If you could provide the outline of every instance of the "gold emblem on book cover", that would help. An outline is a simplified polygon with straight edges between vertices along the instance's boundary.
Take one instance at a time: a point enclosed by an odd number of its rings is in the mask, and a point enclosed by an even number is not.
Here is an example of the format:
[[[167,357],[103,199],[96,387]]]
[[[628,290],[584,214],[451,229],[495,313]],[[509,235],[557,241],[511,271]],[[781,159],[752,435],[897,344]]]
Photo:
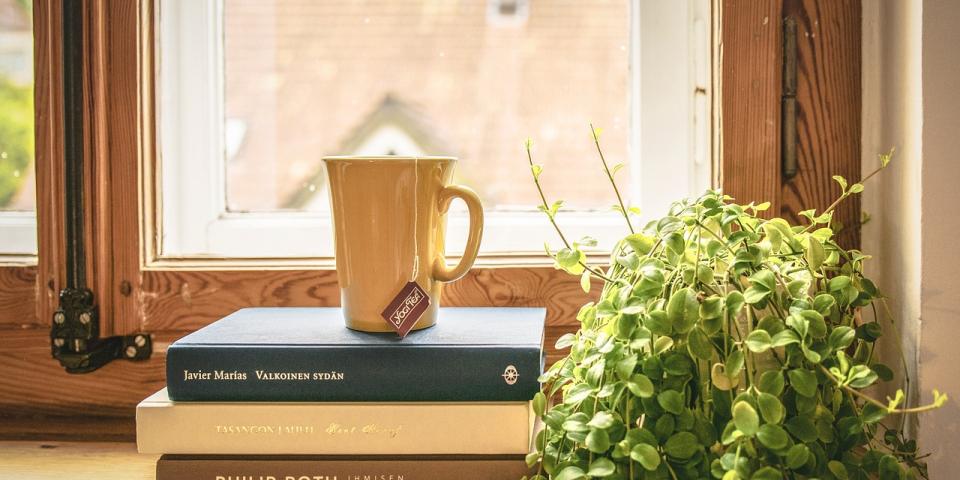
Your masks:
[[[508,365],[505,370],[502,376],[505,382],[509,385],[514,385],[518,381],[519,375],[518,371],[514,365]]]

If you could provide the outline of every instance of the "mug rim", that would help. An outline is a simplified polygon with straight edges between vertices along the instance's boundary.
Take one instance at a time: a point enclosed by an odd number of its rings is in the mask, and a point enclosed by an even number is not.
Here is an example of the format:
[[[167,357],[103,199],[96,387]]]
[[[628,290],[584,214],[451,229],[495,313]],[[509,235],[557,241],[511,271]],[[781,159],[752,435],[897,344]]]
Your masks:
[[[367,160],[409,161],[457,161],[457,157],[449,156],[407,156],[385,155],[361,155],[357,156],[343,155],[339,155],[337,156],[326,156],[321,159],[324,161],[336,161]]]

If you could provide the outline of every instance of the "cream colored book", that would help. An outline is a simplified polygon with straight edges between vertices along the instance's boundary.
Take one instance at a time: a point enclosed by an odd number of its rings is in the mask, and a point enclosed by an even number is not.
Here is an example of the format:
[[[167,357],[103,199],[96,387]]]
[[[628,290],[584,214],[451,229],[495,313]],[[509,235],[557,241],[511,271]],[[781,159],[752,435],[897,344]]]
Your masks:
[[[361,403],[309,403],[171,402],[165,388],[140,403],[136,410],[138,452],[156,454],[322,454],[337,455],[472,454],[525,454],[529,452],[535,417],[529,402]]]

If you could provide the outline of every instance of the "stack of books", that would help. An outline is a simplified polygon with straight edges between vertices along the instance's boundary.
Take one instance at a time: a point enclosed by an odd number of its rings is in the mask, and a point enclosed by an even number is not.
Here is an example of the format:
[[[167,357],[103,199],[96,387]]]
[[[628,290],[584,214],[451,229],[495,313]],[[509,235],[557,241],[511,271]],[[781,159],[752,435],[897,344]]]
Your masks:
[[[373,334],[347,330],[338,308],[253,308],[240,310],[171,344],[167,352],[167,386],[137,406],[137,442],[140,453],[162,454],[157,465],[157,480],[290,480],[409,480],[447,478],[470,479],[517,479],[529,472],[523,458],[530,450],[536,420],[529,402],[540,387],[537,380],[543,368],[542,342],[545,310],[534,308],[441,308],[437,326],[411,333],[401,340],[394,334]]]

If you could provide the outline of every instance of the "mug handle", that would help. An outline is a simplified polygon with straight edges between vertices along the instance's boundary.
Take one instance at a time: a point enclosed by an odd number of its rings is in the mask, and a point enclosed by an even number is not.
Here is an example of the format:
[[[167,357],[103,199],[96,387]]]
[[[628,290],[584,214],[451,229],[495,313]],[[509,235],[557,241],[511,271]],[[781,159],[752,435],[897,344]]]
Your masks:
[[[476,259],[481,241],[483,226],[483,210],[481,202],[477,194],[470,188],[458,185],[444,186],[439,195],[439,210],[441,215],[446,215],[451,202],[455,198],[461,198],[467,205],[470,219],[468,236],[464,253],[457,265],[451,269],[447,267],[443,257],[436,258],[432,273],[434,280],[445,282],[452,282],[466,274]]]

